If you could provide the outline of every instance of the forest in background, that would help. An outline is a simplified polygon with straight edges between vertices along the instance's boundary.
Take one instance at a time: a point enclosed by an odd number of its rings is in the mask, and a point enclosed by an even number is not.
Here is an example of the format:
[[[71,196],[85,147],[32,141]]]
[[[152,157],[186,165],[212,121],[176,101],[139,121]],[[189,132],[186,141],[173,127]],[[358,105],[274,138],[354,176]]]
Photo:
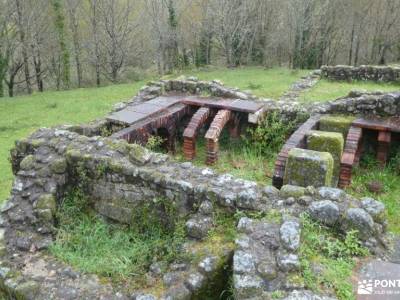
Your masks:
[[[235,67],[243,65],[257,65],[268,67],[280,66],[297,69],[313,69],[325,64],[347,64],[351,65],[372,64],[388,64],[400,61],[400,0],[164,0],[0,0],[0,97],[51,89],[63,89],[139,80],[149,74],[163,75],[182,69],[212,65]]]

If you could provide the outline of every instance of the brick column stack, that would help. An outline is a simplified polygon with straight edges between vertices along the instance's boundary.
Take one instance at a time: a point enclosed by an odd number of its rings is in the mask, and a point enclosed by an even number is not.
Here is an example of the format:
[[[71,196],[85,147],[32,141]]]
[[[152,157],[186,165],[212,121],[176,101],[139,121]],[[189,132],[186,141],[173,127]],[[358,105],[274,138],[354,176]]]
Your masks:
[[[344,152],[342,156],[338,186],[341,188],[347,187],[351,183],[352,171],[353,166],[359,162],[360,150],[360,144],[362,136],[362,128],[352,126],[349,131],[347,136],[346,141]]]
[[[184,140],[183,147],[183,152],[186,160],[191,160],[195,158],[196,152],[196,139],[198,132],[202,126],[206,123],[211,114],[210,108],[204,107],[198,109],[191,119],[189,123],[185,129],[183,135]]]
[[[210,127],[205,136],[207,144],[207,156],[206,163],[209,165],[213,164],[217,161],[218,157],[218,152],[219,148],[218,141],[220,135],[224,127],[228,122],[232,115],[232,111],[223,109],[225,110],[219,110],[211,124]]]

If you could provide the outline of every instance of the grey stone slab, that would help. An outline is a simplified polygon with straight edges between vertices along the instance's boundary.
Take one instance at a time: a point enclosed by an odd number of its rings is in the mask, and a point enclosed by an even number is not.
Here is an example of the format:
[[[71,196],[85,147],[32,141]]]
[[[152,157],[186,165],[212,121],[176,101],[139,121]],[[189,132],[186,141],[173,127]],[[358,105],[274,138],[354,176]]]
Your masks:
[[[146,102],[146,103],[141,104],[132,106],[128,106],[126,109],[137,113],[141,113],[147,115],[151,115],[158,112],[159,111],[164,109],[164,107],[154,105]]]
[[[127,109],[125,109],[118,112],[113,113],[108,116],[107,119],[117,123],[127,124],[130,125],[134,123],[147,117],[147,115],[142,113],[138,113]]]
[[[254,113],[263,107],[263,104],[257,102],[245,100],[237,100],[229,104],[229,109],[234,110],[252,113]]]
[[[162,96],[155,98],[147,102],[149,104],[161,107],[168,107],[180,102],[181,101],[185,98],[187,98],[188,97],[180,96]]]

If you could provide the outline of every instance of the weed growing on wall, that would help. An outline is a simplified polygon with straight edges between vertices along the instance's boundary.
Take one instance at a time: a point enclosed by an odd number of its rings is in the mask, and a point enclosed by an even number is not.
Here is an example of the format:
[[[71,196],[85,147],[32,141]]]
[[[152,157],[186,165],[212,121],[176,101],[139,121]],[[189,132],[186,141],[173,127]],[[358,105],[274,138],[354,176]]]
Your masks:
[[[307,214],[302,215],[302,243],[299,251],[301,263],[301,275],[307,287],[319,293],[322,288],[334,291],[338,298],[344,300],[355,299],[352,290],[352,285],[350,279],[354,267],[356,263],[356,257],[362,257],[368,255],[368,250],[361,245],[356,231],[349,231],[344,236],[339,234],[333,229],[325,227],[311,220]]]
[[[274,113],[267,114],[255,128],[250,128],[247,130],[248,136],[244,140],[246,146],[257,154],[270,156],[271,154],[279,152],[280,149],[283,145],[288,137],[295,127],[296,123],[295,121],[284,121],[278,113],[274,112]]]
[[[152,151],[160,152],[164,152],[165,151],[162,147],[166,140],[160,136],[155,135],[151,135],[148,139],[148,140],[145,146],[148,149]]]

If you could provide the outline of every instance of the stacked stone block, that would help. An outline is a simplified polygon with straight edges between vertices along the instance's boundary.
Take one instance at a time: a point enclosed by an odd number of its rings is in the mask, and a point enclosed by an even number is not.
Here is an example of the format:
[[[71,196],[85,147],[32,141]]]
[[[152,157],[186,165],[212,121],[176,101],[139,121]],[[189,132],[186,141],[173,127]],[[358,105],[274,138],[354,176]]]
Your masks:
[[[285,184],[294,185],[305,187],[310,186],[318,187],[325,186],[331,186],[333,177],[334,161],[332,155],[329,153],[297,148],[292,148],[289,152],[287,163],[285,171],[284,182]]]
[[[339,179],[340,165],[344,147],[344,141],[342,133],[331,132],[319,131],[310,131],[307,136],[307,149],[323,152],[327,152],[331,154],[333,158],[334,162],[333,172],[332,179],[332,185],[336,187]]]

